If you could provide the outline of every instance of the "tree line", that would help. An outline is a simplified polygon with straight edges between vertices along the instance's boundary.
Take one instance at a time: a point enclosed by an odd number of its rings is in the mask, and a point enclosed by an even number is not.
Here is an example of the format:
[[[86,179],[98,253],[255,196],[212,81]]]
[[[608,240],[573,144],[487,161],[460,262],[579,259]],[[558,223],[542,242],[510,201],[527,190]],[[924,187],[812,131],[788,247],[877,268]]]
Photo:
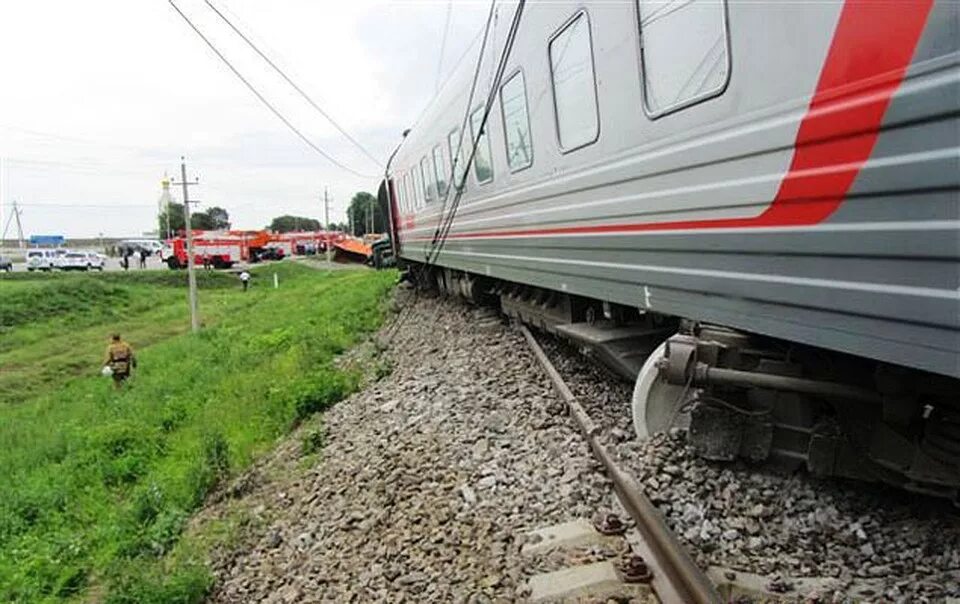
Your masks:
[[[368,233],[386,233],[389,226],[389,219],[385,208],[379,204],[377,198],[368,192],[358,192],[352,198],[347,210],[347,221],[339,223],[333,222],[326,225],[326,229],[353,233],[357,236],[362,236]],[[204,211],[191,212],[191,227],[196,230],[229,230],[231,226],[229,214],[224,208],[214,206]],[[271,231],[281,233],[296,231],[312,231],[325,230],[320,220],[310,217],[291,215],[282,215],[274,218],[266,228]],[[185,228],[184,206],[179,203],[171,203],[161,213],[158,218],[158,232],[165,235],[169,230],[173,233],[182,232]]]

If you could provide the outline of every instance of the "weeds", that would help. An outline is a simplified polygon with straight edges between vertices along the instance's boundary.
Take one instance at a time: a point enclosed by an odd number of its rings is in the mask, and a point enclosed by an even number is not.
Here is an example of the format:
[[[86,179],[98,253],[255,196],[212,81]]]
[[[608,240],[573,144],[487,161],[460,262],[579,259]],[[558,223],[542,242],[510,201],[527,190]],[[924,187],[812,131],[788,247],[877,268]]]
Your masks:
[[[336,369],[332,358],[379,324],[393,274],[350,271],[328,275],[297,266],[280,265],[284,286],[278,290],[254,287],[245,296],[234,286],[208,289],[200,305],[209,326],[198,336],[181,333],[186,320],[182,291],[162,284],[121,280],[107,275],[82,275],[61,289],[48,278],[13,280],[0,285],[36,295],[90,296],[91,304],[49,304],[38,322],[22,322],[20,311],[10,313],[8,336],[32,350],[0,349],[0,362],[6,372],[13,359],[37,372],[29,388],[20,388],[0,410],[0,527],[0,601],[45,601],[83,597],[95,585],[96,599],[109,602],[199,602],[212,581],[200,551],[175,555],[185,523],[214,487],[246,467],[288,430],[357,389],[359,375]],[[134,336],[141,368],[119,393],[93,371],[53,375],[42,373],[34,365],[57,362],[61,347],[92,339],[90,356],[76,363],[97,368],[105,331],[117,322],[97,305],[115,295],[126,296],[123,333],[148,334],[147,346]],[[324,444],[319,431],[308,446],[316,450]],[[79,282],[109,276],[97,286]],[[5,291],[3,301],[16,297]]]
[[[322,430],[319,427],[308,431],[301,437],[301,455],[304,456],[312,455],[320,451],[324,445],[324,438]]]

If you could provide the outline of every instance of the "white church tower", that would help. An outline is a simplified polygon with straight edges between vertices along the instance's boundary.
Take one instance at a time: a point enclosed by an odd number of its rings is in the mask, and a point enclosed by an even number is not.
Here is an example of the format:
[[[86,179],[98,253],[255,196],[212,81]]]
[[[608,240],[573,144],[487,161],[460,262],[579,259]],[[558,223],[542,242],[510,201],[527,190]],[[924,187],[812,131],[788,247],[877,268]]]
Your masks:
[[[168,209],[171,203],[175,203],[170,191],[171,180],[166,173],[161,181],[162,191],[158,201],[157,213],[158,221],[161,216],[166,216],[166,223],[164,232],[159,233],[161,239],[169,239],[172,235],[170,226]]]

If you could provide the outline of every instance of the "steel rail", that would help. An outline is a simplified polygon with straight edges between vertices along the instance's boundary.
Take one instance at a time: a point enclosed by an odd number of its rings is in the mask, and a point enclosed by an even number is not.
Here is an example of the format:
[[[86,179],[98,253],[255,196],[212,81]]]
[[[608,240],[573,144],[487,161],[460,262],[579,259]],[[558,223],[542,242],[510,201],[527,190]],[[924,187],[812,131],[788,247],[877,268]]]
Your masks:
[[[639,552],[652,572],[651,585],[661,602],[672,604],[712,604],[721,602],[722,598],[716,588],[695,563],[667,526],[661,514],[647,497],[634,478],[619,467],[598,438],[599,427],[588,415],[528,329],[520,323],[520,329],[541,365],[565,403],[598,460],[603,464],[621,502],[634,521],[643,539],[643,551]]]

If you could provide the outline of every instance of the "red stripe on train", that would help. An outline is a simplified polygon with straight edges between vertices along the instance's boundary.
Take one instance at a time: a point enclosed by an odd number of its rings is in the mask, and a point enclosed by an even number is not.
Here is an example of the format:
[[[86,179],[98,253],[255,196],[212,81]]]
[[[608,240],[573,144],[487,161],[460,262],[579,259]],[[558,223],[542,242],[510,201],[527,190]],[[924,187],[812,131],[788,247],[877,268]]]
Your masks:
[[[798,130],[792,162],[771,205],[760,215],[746,218],[716,219],[492,231],[450,234],[449,238],[465,238],[592,233],[810,225],[821,222],[837,210],[873,149],[889,102],[902,81],[923,31],[934,0],[911,0],[904,2],[885,0],[847,0],[844,4],[814,95]],[[857,84],[854,90],[843,90],[852,83]]]

